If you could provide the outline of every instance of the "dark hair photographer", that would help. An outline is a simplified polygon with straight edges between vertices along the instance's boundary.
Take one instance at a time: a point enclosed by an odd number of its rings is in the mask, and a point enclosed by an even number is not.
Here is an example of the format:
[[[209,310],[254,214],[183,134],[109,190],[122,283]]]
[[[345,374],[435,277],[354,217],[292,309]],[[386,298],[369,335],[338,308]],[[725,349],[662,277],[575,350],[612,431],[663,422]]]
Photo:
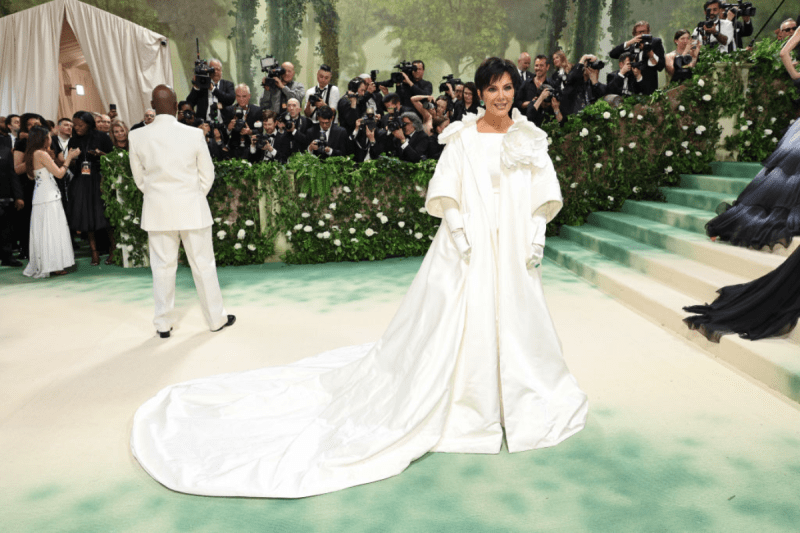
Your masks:
[[[568,116],[579,112],[606,94],[606,86],[599,82],[599,71],[606,65],[594,55],[588,54],[581,57],[580,61],[570,70],[562,91],[561,112]]]
[[[560,99],[563,97],[559,91],[547,83],[543,83],[535,99],[528,106],[526,110],[526,118],[540,128],[545,123],[556,121],[559,125],[563,124],[565,117],[561,110],[561,104]]]
[[[352,131],[355,127],[356,121],[365,114],[367,109],[370,98],[366,93],[367,84],[364,79],[357,77],[351,80],[348,84],[347,91],[343,97],[337,103],[338,120],[340,125],[348,132]]]
[[[333,124],[335,113],[329,106],[322,106],[317,109],[318,123],[311,126],[304,137],[308,143],[307,151],[323,159],[332,156],[343,156],[351,154],[352,148],[348,132],[340,126]]]
[[[692,35],[692,38],[702,42],[705,45],[716,45],[721,53],[727,53],[736,49],[733,24],[724,16],[724,12],[721,0],[709,0],[704,5],[705,20],[699,22]]]
[[[649,95],[655,92],[658,88],[658,73],[666,68],[665,53],[662,40],[652,36],[649,23],[645,21],[639,21],[634,26],[632,32],[633,38],[615,47],[609,54],[610,58],[619,60],[622,54],[626,52],[631,54],[631,68],[640,71],[642,78],[639,87],[640,94]]]
[[[396,91],[400,97],[402,106],[408,109],[413,109],[411,98],[418,95],[432,95],[433,91],[433,87],[431,83],[423,79],[425,70],[425,63],[419,59],[409,63],[400,63],[401,68],[402,82],[397,84]]]
[[[607,75],[606,93],[623,96],[628,96],[636,94],[642,94],[643,90],[643,75],[641,69],[633,67],[633,55],[629,52],[624,52],[619,57],[618,70],[612,72]]]

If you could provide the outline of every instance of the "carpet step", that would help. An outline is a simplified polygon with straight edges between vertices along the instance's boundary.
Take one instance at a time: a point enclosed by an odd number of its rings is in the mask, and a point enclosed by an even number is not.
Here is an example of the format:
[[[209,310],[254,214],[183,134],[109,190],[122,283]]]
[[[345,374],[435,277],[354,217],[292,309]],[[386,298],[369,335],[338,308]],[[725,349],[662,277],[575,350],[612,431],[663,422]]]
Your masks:
[[[669,225],[673,227],[705,235],[705,224],[717,215],[713,212],[681,205],[648,201],[638,201],[628,200],[623,204],[622,211],[632,215]]]
[[[738,194],[723,193],[708,191],[670,187],[661,187],[661,191],[665,196],[668,203],[676,204],[712,212],[716,212],[719,206],[724,203],[732,204],[736,199]]]
[[[785,259],[780,256],[713,242],[703,235],[622,212],[594,212],[588,218],[589,223],[639,242],[650,245],[748,279],[755,279],[773,270]]]
[[[742,178],[748,178],[752,180],[760,171],[764,167],[759,163],[723,162],[712,162],[711,165],[713,174],[717,176],[724,176]]]
[[[591,282],[602,290],[664,327],[697,344],[716,357],[795,402],[800,402],[800,359],[797,345],[785,339],[767,339],[755,342],[744,340],[737,336],[725,335],[718,344],[709,342],[701,334],[690,330],[682,321],[686,315],[682,307],[702,303],[652,278],[624,266],[602,255],[563,238],[549,238],[545,253],[548,258]]]
[[[729,177],[704,175],[689,175],[685,174],[681,176],[680,187],[684,189],[700,190],[725,194],[731,194],[737,196],[748,186],[752,179],[748,178]]]

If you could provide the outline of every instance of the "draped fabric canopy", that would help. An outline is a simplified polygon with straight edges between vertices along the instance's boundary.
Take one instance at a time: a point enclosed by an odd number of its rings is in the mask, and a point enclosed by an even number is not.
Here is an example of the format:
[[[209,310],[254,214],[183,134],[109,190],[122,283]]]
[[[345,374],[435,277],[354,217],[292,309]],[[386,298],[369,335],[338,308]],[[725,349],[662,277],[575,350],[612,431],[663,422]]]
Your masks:
[[[168,41],[164,36],[97,8],[75,0],[54,0],[48,3],[0,18],[0,114],[35,112],[54,121],[63,116],[71,116],[75,110],[107,111],[109,104],[116,104],[120,118],[131,124],[139,121],[149,104],[152,88],[163,83],[173,86],[173,76]],[[79,84],[85,87],[86,96],[78,96],[74,87]]]

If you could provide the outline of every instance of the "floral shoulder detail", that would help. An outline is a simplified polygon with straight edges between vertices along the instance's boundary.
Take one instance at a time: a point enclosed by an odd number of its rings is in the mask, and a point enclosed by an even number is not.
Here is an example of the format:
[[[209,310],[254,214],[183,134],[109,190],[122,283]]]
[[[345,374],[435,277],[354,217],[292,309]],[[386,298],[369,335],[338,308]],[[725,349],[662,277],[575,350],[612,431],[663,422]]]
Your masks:
[[[503,149],[502,160],[506,167],[513,168],[519,165],[532,165],[543,169],[547,164],[548,141],[546,133],[524,117],[518,110],[514,109],[512,113],[514,123],[509,129],[503,139],[502,145]]]
[[[477,114],[469,113],[464,116],[461,121],[452,122],[439,134],[438,138],[439,144],[446,144],[455,137],[465,128],[474,125],[477,121],[485,112],[485,110],[478,107]]]

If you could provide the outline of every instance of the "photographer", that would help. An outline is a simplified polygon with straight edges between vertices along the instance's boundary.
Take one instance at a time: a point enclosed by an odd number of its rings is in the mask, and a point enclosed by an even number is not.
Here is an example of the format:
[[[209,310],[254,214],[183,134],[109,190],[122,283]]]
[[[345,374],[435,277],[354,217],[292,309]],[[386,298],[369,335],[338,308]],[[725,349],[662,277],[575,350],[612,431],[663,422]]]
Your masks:
[[[640,94],[649,95],[655,92],[658,88],[658,72],[665,69],[665,52],[661,38],[654,38],[651,34],[649,22],[639,21],[634,26],[632,32],[633,38],[615,47],[609,54],[610,58],[619,60],[623,53],[628,51],[632,56],[631,61],[632,67],[640,71],[643,78],[640,82]]]
[[[433,120],[438,117],[446,118],[449,121],[447,114],[447,97],[441,96],[434,100],[434,96],[424,95],[412,97],[412,102],[418,115],[422,116],[422,128],[425,133],[429,135],[431,134]]]
[[[666,65],[667,83],[673,81],[680,83],[692,77],[692,70],[696,64],[700,49],[700,43],[691,39],[689,32],[685,29],[680,29],[675,33],[674,40],[676,47],[675,51],[668,53],[665,59]]]
[[[281,65],[283,73],[276,77],[271,77],[265,76],[262,81],[262,85],[264,92],[259,102],[259,107],[264,111],[271,110],[278,114],[286,111],[289,99],[293,98],[301,102],[305,94],[305,89],[302,83],[294,81],[295,71],[294,65],[290,62],[285,62]]]
[[[357,162],[364,162],[376,158],[381,153],[377,145],[377,132],[379,124],[379,118],[375,113],[374,109],[368,108],[365,115],[357,119],[352,133],[350,139],[352,144],[354,160]]]
[[[632,67],[632,61],[633,57],[630,52],[623,52],[619,57],[619,70],[607,74],[607,94],[613,94],[625,97],[635,94],[642,94],[643,88],[643,74],[639,69]]]
[[[250,88],[245,84],[238,84],[235,89],[235,104],[222,110],[222,121],[226,128],[228,139],[228,149],[232,158],[245,159],[250,159],[250,138],[255,122],[261,121],[261,109],[257,106],[249,103],[251,98]]]
[[[541,91],[541,87],[547,83],[547,72],[549,68],[549,64],[547,56],[543,55],[536,55],[534,62],[534,74],[523,81],[522,85],[515,96],[515,101],[514,106],[524,114],[526,113],[531,103],[537,99]]]
[[[606,95],[606,85],[599,83],[599,71],[606,65],[594,55],[588,54],[581,57],[580,61],[575,65],[569,73],[562,92],[561,111],[566,116],[579,113],[584,108]]]
[[[422,124],[419,117],[415,113],[407,112],[401,115],[400,119],[402,127],[391,132],[391,134],[394,138],[394,155],[403,161],[415,163],[427,158],[429,151],[429,137],[422,129]]]
[[[480,107],[477,95],[477,86],[472,82],[466,82],[462,92],[462,99],[455,102],[453,106],[453,110],[451,120],[453,122],[462,120],[464,116],[469,113],[476,114],[479,107]]]
[[[220,124],[211,125],[201,119],[196,119],[198,128],[204,132],[204,137],[212,159],[217,160],[223,160],[228,159],[229,153],[225,139],[224,132],[224,126]]]
[[[797,22],[793,19],[788,19],[782,22],[776,33],[778,40],[785,40],[791,37],[794,33],[797,27]]]
[[[290,142],[287,134],[278,132],[277,129],[277,120],[278,116],[272,109],[262,113],[263,122],[255,122],[254,129],[255,134],[251,136],[251,142],[250,149],[252,162],[258,162],[262,161],[266,162],[275,161],[286,162],[290,154]]]
[[[348,132],[340,126],[333,124],[335,113],[329,106],[322,106],[317,109],[318,123],[311,126],[304,137],[309,143],[307,147],[307,151],[323,159],[333,156],[344,156],[349,155],[352,151],[350,139]]]
[[[218,59],[213,59],[208,62],[208,66],[214,69],[210,77],[210,82],[206,90],[200,87],[201,83],[196,75],[192,77],[192,90],[185,100],[195,108],[197,116],[209,122],[219,122],[218,111],[221,105],[223,107],[232,105],[235,100],[235,91],[234,84],[230,81],[222,79],[222,64]]]
[[[186,101],[180,101],[178,104],[178,108],[177,121],[190,126],[195,126],[199,124],[199,119],[196,118],[191,104]]]
[[[305,116],[309,118],[314,124],[318,123],[318,110],[324,106],[330,107],[332,101],[335,106],[338,102],[340,97],[338,87],[329,84],[333,75],[328,65],[322,64],[317,73],[317,79],[318,85],[309,89],[306,93],[306,105],[304,111]]]
[[[396,86],[396,91],[400,98],[404,108],[413,109],[411,98],[418,95],[432,95],[433,91],[433,87],[431,83],[423,79],[425,68],[424,62],[420,60],[416,60],[411,63],[413,69],[410,78],[407,69],[402,69],[401,73],[404,81]]]
[[[692,38],[702,42],[705,45],[714,45],[718,46],[718,50],[723,53],[735,50],[734,26],[727,18],[721,18],[722,10],[720,0],[709,0],[704,5],[705,17],[705,21],[699,23],[693,33]]]
[[[347,93],[337,102],[338,120],[340,125],[348,132],[352,131],[355,127],[356,121],[361,117],[363,117],[367,109],[369,98],[365,95],[367,84],[362,78],[357,77],[352,79],[348,84]],[[374,113],[374,103],[371,107]]]
[[[299,100],[292,98],[287,101],[287,111],[278,115],[277,120],[277,125],[278,129],[281,133],[285,134],[288,141],[288,154],[287,159],[293,154],[305,150],[307,145],[305,138],[305,134],[312,123],[308,118],[302,115]]]
[[[526,108],[526,115],[527,119],[539,127],[548,122],[556,121],[561,125],[565,121],[565,117],[561,110],[560,96],[556,90],[551,86],[547,84],[543,84],[536,99]]]
[[[444,147],[444,145],[439,143],[438,138],[439,134],[450,124],[449,120],[445,117],[435,117],[432,122],[429,143],[429,148],[428,159],[433,159],[438,160],[440,157]]]
[[[755,8],[753,8],[752,3],[748,2],[740,5],[736,4],[729,5],[724,17],[733,24],[735,48],[739,49],[743,48],[743,38],[751,36],[753,33],[752,17],[755,13]]]

